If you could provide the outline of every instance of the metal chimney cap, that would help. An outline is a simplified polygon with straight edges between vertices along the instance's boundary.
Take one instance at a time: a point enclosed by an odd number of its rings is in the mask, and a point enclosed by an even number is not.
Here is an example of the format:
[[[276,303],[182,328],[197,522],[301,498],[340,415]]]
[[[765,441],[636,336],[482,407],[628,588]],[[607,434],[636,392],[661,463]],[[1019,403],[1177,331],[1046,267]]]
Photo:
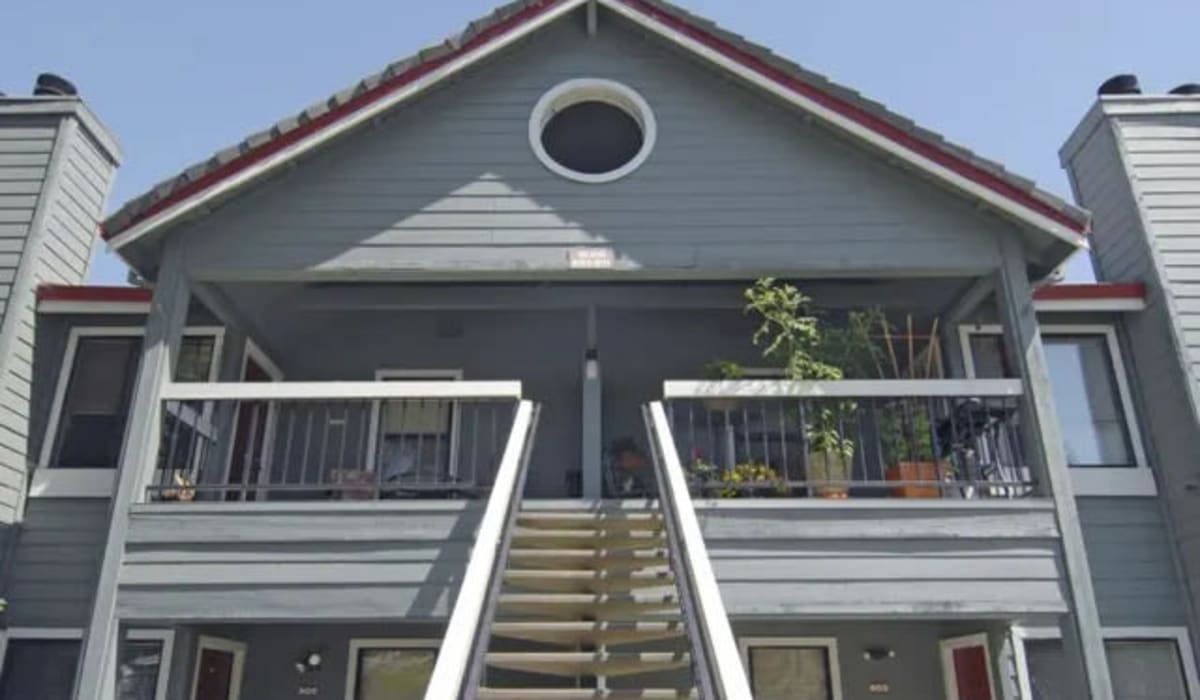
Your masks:
[[[61,76],[51,73],[42,73],[37,76],[33,93],[36,96],[76,96],[78,92],[74,84]]]
[[[1097,95],[1117,95],[1140,94],[1142,92],[1136,75],[1132,74],[1119,74],[1110,78],[1102,83],[1097,90]]]
[[[1200,83],[1184,83],[1169,91],[1169,94],[1183,96],[1195,96],[1200,95]]]

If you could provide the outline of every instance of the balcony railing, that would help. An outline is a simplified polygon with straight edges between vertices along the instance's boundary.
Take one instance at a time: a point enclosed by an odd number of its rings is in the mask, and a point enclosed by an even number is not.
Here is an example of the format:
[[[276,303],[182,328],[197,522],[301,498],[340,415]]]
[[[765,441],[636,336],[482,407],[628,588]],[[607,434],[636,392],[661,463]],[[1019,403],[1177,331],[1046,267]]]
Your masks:
[[[521,393],[520,382],[379,381],[375,382],[183,383],[169,385],[164,392],[158,466],[146,491],[150,501],[359,500],[406,498],[477,498],[490,490]]]
[[[694,497],[777,497],[1016,498],[1034,494],[1036,483],[1023,455],[1020,411],[1021,383],[1017,380],[848,380],[821,382],[758,381],[666,381],[664,388],[668,418]]]

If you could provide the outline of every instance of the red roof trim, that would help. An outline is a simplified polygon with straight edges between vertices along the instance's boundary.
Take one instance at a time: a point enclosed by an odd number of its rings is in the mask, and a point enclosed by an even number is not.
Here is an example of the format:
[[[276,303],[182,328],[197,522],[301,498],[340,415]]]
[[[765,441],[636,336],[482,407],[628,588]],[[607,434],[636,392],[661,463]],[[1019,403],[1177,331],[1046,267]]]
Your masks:
[[[129,220],[122,229],[114,231],[101,230],[102,239],[108,240],[124,230],[157,214],[175,204],[261,161],[312,134],[400,89],[412,82],[507,32],[561,4],[565,0],[544,0],[527,7],[476,35],[455,50],[424,62],[352,98],[344,103],[282,135],[268,141],[174,191]]]
[[[82,286],[60,285],[41,285],[37,291],[38,302],[65,301],[106,303],[120,302],[125,303],[147,303],[151,301],[152,290],[146,288],[121,286]]]
[[[1092,284],[1056,284],[1038,288],[1034,293],[1034,299],[1039,301],[1058,300],[1136,299],[1144,299],[1146,294],[1146,286],[1142,283],[1096,283]]]
[[[1081,235],[1086,235],[1088,226],[976,165],[926,142],[857,106],[800,80],[715,36],[651,5],[643,0],[618,0],[631,8],[693,39],[790,90],[826,107],[914,153],[930,160]],[[527,7],[475,36],[454,51],[417,65],[284,134],[268,141],[174,191],[129,220],[122,229],[114,231],[102,230],[101,235],[106,240],[268,157],[416,80],[467,53],[476,49],[561,4],[565,0],[544,0]]]
[[[922,140],[861,108],[800,80],[715,36],[691,25],[679,18],[658,9],[643,0],[618,0],[775,82],[867,128],[907,149],[1056,222],[1081,235],[1086,233],[1088,226],[983,169]]]

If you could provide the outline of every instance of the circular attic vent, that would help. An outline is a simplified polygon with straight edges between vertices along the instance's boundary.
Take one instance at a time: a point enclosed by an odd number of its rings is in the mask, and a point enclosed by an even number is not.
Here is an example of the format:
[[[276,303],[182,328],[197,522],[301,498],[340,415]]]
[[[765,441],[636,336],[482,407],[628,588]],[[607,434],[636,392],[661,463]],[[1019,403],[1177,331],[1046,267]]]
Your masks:
[[[557,85],[541,97],[531,114],[529,126],[530,143],[537,157],[547,168],[564,177],[584,183],[602,183],[616,180],[632,172],[645,161],[653,147],[656,135],[656,124],[650,107],[638,93],[620,83],[599,79],[573,79]]]

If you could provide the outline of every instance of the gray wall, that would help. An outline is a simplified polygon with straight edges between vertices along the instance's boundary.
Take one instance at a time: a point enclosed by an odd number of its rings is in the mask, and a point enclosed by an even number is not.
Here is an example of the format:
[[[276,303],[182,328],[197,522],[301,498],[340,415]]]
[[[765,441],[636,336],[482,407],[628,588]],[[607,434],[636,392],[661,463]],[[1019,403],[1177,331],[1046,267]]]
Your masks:
[[[315,620],[444,619],[461,579],[483,504],[477,501],[430,501],[338,504],[334,502],[293,507],[286,504],[136,506],[131,520],[117,600],[118,617],[138,621],[171,619],[222,621],[247,620],[270,621]]]
[[[726,606],[731,615],[765,617],[788,615],[840,616],[903,615],[948,617],[1008,616],[1065,613],[1057,528],[1051,504],[1040,500],[984,502],[924,502],[848,501],[841,504],[760,500],[742,506],[729,502],[697,501],[697,510]]]
[[[27,473],[26,441],[30,433],[28,422],[33,378],[36,286],[45,283],[79,284],[86,278],[92,247],[117,162],[106,135],[80,124],[77,102],[0,100],[0,388],[6,397],[0,404],[0,523],[19,519],[18,507]]]
[[[17,536],[7,590],[3,593],[9,602],[6,620],[9,626],[55,627],[83,627],[88,621],[97,577],[108,530],[109,499],[55,499],[29,499],[23,522],[17,525]]]
[[[401,276],[433,272],[543,274],[567,270],[567,250],[575,246],[612,245],[621,270],[737,272],[750,270],[873,271],[888,269],[934,271],[992,269],[998,260],[993,234],[1014,235],[1015,228],[809,123],[785,109],[678,54],[606,12],[597,37],[585,38],[582,11],[545,29],[465,77],[397,110],[380,127],[364,131],[314,157],[282,180],[266,185],[187,227],[189,265],[200,278],[232,278],[239,275]],[[552,174],[535,159],[527,138],[528,117],[539,96],[561,81],[583,75],[622,80],[648,98],[659,124],[658,144],[636,174],[602,186],[575,183]]]
[[[1152,498],[1088,498],[1078,498],[1079,511],[1102,623],[1108,626],[1183,626],[1188,623],[1182,586],[1173,557],[1172,547],[1159,502]]]
[[[1061,152],[1078,202],[1094,211],[1093,246],[1098,276],[1105,281],[1143,281],[1147,287],[1146,310],[1121,316],[1126,338],[1123,348],[1133,388],[1143,416],[1143,434],[1159,487],[1161,503],[1169,519],[1160,526],[1148,525],[1150,505],[1129,503],[1111,517],[1139,518],[1143,523],[1132,530],[1147,538],[1151,530],[1173,543],[1186,579],[1172,573],[1170,588],[1178,589],[1193,612],[1200,601],[1200,587],[1188,582],[1200,580],[1200,502],[1196,488],[1200,483],[1200,422],[1197,410],[1196,363],[1200,356],[1196,334],[1200,292],[1196,252],[1200,246],[1200,114],[1112,116],[1108,113],[1143,106],[1151,108],[1166,99],[1129,101],[1116,98],[1099,103]],[[1119,597],[1121,612],[1109,609],[1116,591],[1140,584],[1103,584],[1098,580],[1102,616],[1122,618],[1128,615],[1184,623],[1187,611],[1167,604],[1170,595],[1152,586],[1153,598],[1138,601],[1136,592]],[[1089,555],[1096,559],[1099,532],[1089,535]],[[1093,566],[1101,571],[1109,567],[1098,561]]]

